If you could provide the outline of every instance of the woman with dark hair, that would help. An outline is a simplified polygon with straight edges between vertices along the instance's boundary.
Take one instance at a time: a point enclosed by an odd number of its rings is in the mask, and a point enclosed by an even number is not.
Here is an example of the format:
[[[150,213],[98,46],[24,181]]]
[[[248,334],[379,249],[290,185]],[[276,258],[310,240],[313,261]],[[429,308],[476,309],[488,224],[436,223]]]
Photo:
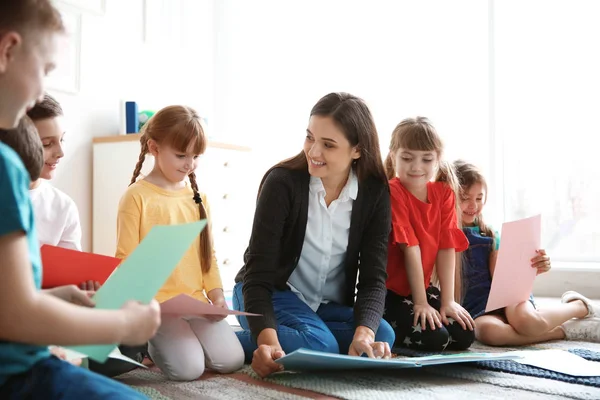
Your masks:
[[[273,361],[299,348],[377,358],[390,357],[390,346],[394,341],[394,330],[382,319],[386,290],[387,243],[391,225],[389,187],[382,160],[377,132],[370,112],[363,100],[346,93],[331,93],[320,99],[311,111],[303,152],[268,169],[260,185],[250,243],[244,258],[245,264],[236,277],[233,300],[235,309],[259,314],[263,317],[238,318],[243,330],[237,333],[248,360],[259,375],[265,376],[282,368]]]

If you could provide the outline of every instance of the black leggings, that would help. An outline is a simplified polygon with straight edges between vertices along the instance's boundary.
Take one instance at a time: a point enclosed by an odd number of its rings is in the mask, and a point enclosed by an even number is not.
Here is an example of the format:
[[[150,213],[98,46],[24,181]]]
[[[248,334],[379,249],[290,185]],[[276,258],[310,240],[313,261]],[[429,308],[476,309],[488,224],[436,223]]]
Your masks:
[[[422,330],[419,325],[413,327],[414,316],[412,296],[403,297],[389,290],[387,292],[385,309],[383,318],[388,321],[396,333],[395,348],[402,347],[407,347],[417,350],[436,352],[440,352],[446,349],[451,350],[465,350],[474,342],[475,337],[474,331],[465,330],[456,322],[452,320],[450,324],[446,326],[432,330],[428,322],[426,329]],[[426,294],[429,305],[439,311],[441,305],[440,296],[440,292],[437,287],[431,286],[426,290]]]
[[[133,370],[137,368],[137,365],[118,359],[108,358],[105,363],[99,363],[93,360],[89,359],[89,369],[91,371],[107,377],[115,377]],[[119,349],[122,354],[140,363],[142,363],[147,352],[147,344],[140,346],[129,346],[123,345],[119,346]]]

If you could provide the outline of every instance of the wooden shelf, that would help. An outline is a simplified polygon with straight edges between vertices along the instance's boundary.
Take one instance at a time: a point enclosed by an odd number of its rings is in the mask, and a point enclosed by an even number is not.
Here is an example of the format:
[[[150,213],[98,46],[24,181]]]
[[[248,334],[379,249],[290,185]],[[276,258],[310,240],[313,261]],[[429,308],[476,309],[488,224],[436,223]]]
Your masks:
[[[102,143],[107,143],[130,142],[138,142],[141,136],[140,132],[135,134],[117,135],[104,136],[100,137],[93,137],[93,144]],[[220,148],[247,152],[252,151],[250,147],[221,142],[209,141],[208,143],[208,147]]]

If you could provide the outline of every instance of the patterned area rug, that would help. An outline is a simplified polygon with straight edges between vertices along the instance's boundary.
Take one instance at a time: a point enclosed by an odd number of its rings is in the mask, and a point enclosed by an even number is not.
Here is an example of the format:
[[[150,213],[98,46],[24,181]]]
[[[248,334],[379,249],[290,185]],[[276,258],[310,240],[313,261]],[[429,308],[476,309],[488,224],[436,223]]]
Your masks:
[[[160,400],[213,399],[241,400],[252,399],[330,399],[334,398],[370,400],[405,399],[415,400],[426,399],[454,399],[468,396],[475,399],[505,400],[509,398],[538,400],[545,399],[600,399],[600,388],[557,380],[549,376],[544,377],[521,375],[488,368],[483,369],[468,365],[455,365],[425,367],[415,370],[301,373],[285,372],[276,374],[265,380],[258,378],[248,365],[237,373],[225,376],[209,375],[197,381],[183,383],[167,381],[157,368],[135,370],[119,378],[122,382],[130,385],[152,399]],[[586,349],[600,354],[600,344],[577,342],[558,341],[529,347],[525,349]],[[492,348],[477,343],[469,350],[475,352],[498,352],[516,350],[516,348]]]
[[[194,399],[223,400],[247,400],[251,399],[284,400],[293,400],[306,399],[307,397],[267,387],[254,383],[250,380],[236,379],[233,375],[223,376],[213,375],[191,382],[169,382],[159,370],[152,368],[147,370],[139,369],[135,370],[118,378],[121,382],[129,385],[154,400],[190,400]]]
[[[295,373],[280,374],[270,377],[267,381],[280,385],[297,388],[307,389],[339,398],[351,399],[454,399],[469,396],[478,399],[504,399],[511,397],[522,399],[556,399],[561,398],[584,399],[600,399],[600,388],[587,386],[585,377],[578,384],[558,379],[557,375],[537,368],[535,373],[531,374],[532,367],[524,366],[520,374],[517,370],[508,371],[493,365],[483,366],[454,364],[450,365],[426,367],[416,370],[379,371],[375,372],[363,371],[359,372]],[[518,349],[586,349],[596,355],[600,352],[600,345],[581,342],[559,341],[532,346],[522,347]],[[517,350],[517,348],[493,348],[477,343],[469,351],[474,352],[499,352]],[[254,376],[253,370],[246,368],[244,372]]]

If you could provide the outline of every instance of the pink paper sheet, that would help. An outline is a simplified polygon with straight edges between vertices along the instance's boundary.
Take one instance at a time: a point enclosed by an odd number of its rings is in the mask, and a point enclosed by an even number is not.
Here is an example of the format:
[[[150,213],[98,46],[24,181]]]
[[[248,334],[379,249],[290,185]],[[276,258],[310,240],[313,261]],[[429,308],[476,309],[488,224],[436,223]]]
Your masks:
[[[185,294],[181,294],[160,304],[161,308],[161,314],[172,315],[190,315],[194,316],[215,315],[234,315],[259,316],[259,314],[255,314],[225,309],[197,300]]]
[[[537,270],[531,267],[531,259],[537,255],[536,250],[540,249],[541,241],[541,215],[502,224],[501,242],[489,296],[486,308],[486,312],[512,305],[528,300],[533,288]]]

